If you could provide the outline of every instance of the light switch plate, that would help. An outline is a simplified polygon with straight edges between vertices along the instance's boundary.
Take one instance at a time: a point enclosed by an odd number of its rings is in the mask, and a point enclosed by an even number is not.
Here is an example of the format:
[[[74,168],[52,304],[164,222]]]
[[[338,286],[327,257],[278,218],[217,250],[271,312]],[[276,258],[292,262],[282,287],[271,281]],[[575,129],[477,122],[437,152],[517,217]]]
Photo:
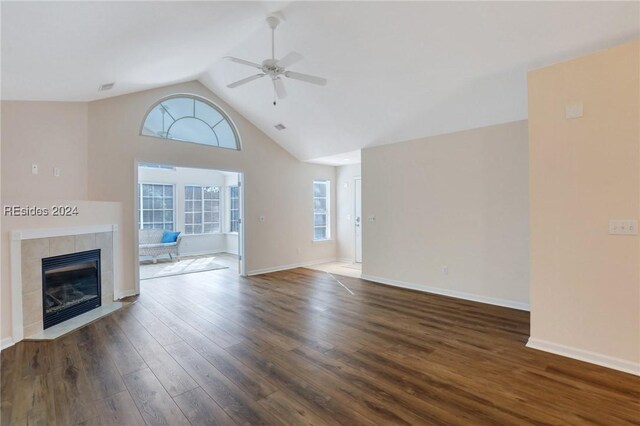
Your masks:
[[[579,118],[583,116],[583,104],[581,103],[577,103],[573,104],[569,104],[565,106],[565,118],[568,119],[572,119]]]

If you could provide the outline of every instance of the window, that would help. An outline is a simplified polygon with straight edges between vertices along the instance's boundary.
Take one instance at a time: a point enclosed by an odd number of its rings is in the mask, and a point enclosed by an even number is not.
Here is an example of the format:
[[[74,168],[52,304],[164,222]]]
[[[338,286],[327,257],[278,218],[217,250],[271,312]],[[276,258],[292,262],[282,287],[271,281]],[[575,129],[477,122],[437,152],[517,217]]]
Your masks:
[[[158,169],[175,170],[174,166],[160,164],[152,163],[146,163],[142,162],[137,165],[140,167]]]
[[[313,195],[314,217],[314,241],[326,240],[330,239],[330,225],[329,221],[330,201],[330,181],[313,181]]]
[[[140,229],[154,228],[168,230],[174,230],[174,186],[161,184],[139,184],[139,225]]]
[[[205,186],[187,185],[185,189],[185,234],[207,234],[220,232],[220,188],[213,186]]]
[[[239,201],[239,186],[232,186],[228,188],[230,191],[229,204],[230,232],[239,232],[239,220],[240,216]]]
[[[190,96],[173,96],[162,101],[154,106],[145,118],[140,134],[146,136],[152,136],[165,139],[202,144],[216,147],[240,150],[237,133],[226,114],[212,104],[204,100]]]

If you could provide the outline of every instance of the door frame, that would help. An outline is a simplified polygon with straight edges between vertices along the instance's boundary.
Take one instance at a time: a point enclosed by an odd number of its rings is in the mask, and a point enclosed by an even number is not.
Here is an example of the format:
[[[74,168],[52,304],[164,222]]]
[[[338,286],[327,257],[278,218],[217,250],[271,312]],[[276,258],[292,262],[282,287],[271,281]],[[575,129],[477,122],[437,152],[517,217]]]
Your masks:
[[[354,177],[354,195],[353,193],[354,201],[353,215],[354,221],[354,226],[353,230],[354,234],[354,263],[358,263],[362,264],[362,253],[360,253],[361,259],[359,263],[357,260],[357,251],[358,241],[357,232],[356,228],[355,223],[357,216],[357,184],[360,180],[360,241],[362,241],[363,220],[362,219],[362,186],[361,188],[362,181],[361,176],[356,176],[358,177]],[[362,249],[362,244],[360,244],[360,248]]]
[[[161,164],[174,167],[191,168],[197,169],[236,173],[238,174],[240,220],[238,236],[238,248],[239,266],[238,271],[241,276],[246,277],[246,265],[245,244],[246,240],[245,231],[245,183],[244,172],[240,170],[217,168],[211,167],[207,168],[173,164],[165,162],[159,162],[151,160],[147,161],[140,159],[134,159],[134,183],[134,189],[133,193],[134,201],[132,214],[134,231],[133,234],[133,246],[134,274],[135,290],[134,294],[123,294],[122,297],[140,294],[140,259],[138,246],[139,242],[138,212],[140,207],[139,182],[138,170],[141,163],[148,163]]]

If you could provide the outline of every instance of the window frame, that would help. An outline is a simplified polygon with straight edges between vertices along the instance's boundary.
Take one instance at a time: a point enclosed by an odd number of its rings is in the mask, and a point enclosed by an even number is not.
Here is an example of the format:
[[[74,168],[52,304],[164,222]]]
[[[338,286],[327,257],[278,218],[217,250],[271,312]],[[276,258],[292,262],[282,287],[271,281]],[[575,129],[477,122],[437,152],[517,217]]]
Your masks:
[[[331,180],[327,179],[314,179],[312,186],[312,205],[313,213],[312,217],[313,237],[313,242],[331,241]],[[315,194],[315,188],[316,184],[325,184],[325,197],[317,197]],[[318,213],[315,207],[316,199],[325,199],[325,208],[324,212]],[[316,214],[325,214],[325,225],[315,225]],[[316,238],[316,228],[325,228],[325,238]]]
[[[140,125],[139,136],[146,137],[168,141],[173,141],[183,143],[194,144],[200,146],[238,151],[242,151],[242,140],[240,134],[236,125],[229,115],[218,105],[214,102],[208,99],[198,95],[189,93],[177,93],[165,97],[152,104],[150,108],[148,108],[144,115]],[[178,98],[187,98],[202,102],[217,111],[229,125],[235,137],[237,148],[231,148],[218,145],[211,145],[182,139],[163,137],[155,135],[143,134],[145,123],[150,113],[164,102]],[[195,119],[202,121],[202,119],[194,116]],[[174,123],[183,118],[175,120]]]
[[[176,192],[176,185],[171,183],[153,182],[139,182],[138,187],[138,230],[149,229],[161,229],[166,230],[165,223],[169,223],[164,220],[164,212],[170,209],[161,209],[163,215],[162,228],[156,228],[152,226],[149,228],[144,228],[144,211],[147,210],[153,212],[157,210],[153,208],[149,209],[144,209],[144,195],[143,186],[147,185],[168,187],[172,187],[172,197],[171,195],[172,203],[172,221],[173,227],[170,231],[175,231],[177,227],[176,218],[176,201],[177,197]],[[152,224],[159,223],[152,220],[151,222],[146,222]],[[163,189],[163,195],[162,199],[166,198]],[[152,197],[153,200],[156,197]]]
[[[192,184],[184,184],[184,195],[183,200],[184,206],[183,213],[184,217],[183,226],[184,235],[192,236],[205,235],[212,235],[222,233],[222,202],[221,200],[222,186],[216,185]],[[218,221],[205,221],[205,214],[209,212],[205,208],[205,188],[210,188],[218,188],[217,192],[218,214]],[[187,187],[197,188],[201,188],[200,200],[187,197]],[[201,201],[201,209],[199,213],[194,210],[187,210],[187,202]],[[200,214],[201,218],[200,224],[192,223],[187,223],[187,214]],[[191,226],[194,227],[200,225],[202,232],[195,232],[187,233],[187,226]],[[210,232],[205,232],[205,224],[217,224],[217,228]],[[214,210],[211,210],[210,213],[215,214]],[[215,202],[216,198],[211,199]]]
[[[229,185],[228,188],[229,188],[228,209],[227,209],[229,217],[229,234],[238,234],[240,227],[240,185]],[[235,220],[236,228],[234,231],[234,226],[233,211],[237,211],[237,219]],[[237,208],[233,209],[233,200],[237,198]],[[236,197],[233,196],[233,192],[234,188],[237,192]]]

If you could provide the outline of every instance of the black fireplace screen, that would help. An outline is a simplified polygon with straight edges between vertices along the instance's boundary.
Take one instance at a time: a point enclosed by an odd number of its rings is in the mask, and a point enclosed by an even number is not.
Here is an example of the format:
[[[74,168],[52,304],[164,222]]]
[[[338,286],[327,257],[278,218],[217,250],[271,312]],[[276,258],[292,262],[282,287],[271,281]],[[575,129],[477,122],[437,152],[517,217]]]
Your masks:
[[[100,263],[100,250],[86,251],[42,259],[44,329],[101,306]]]

